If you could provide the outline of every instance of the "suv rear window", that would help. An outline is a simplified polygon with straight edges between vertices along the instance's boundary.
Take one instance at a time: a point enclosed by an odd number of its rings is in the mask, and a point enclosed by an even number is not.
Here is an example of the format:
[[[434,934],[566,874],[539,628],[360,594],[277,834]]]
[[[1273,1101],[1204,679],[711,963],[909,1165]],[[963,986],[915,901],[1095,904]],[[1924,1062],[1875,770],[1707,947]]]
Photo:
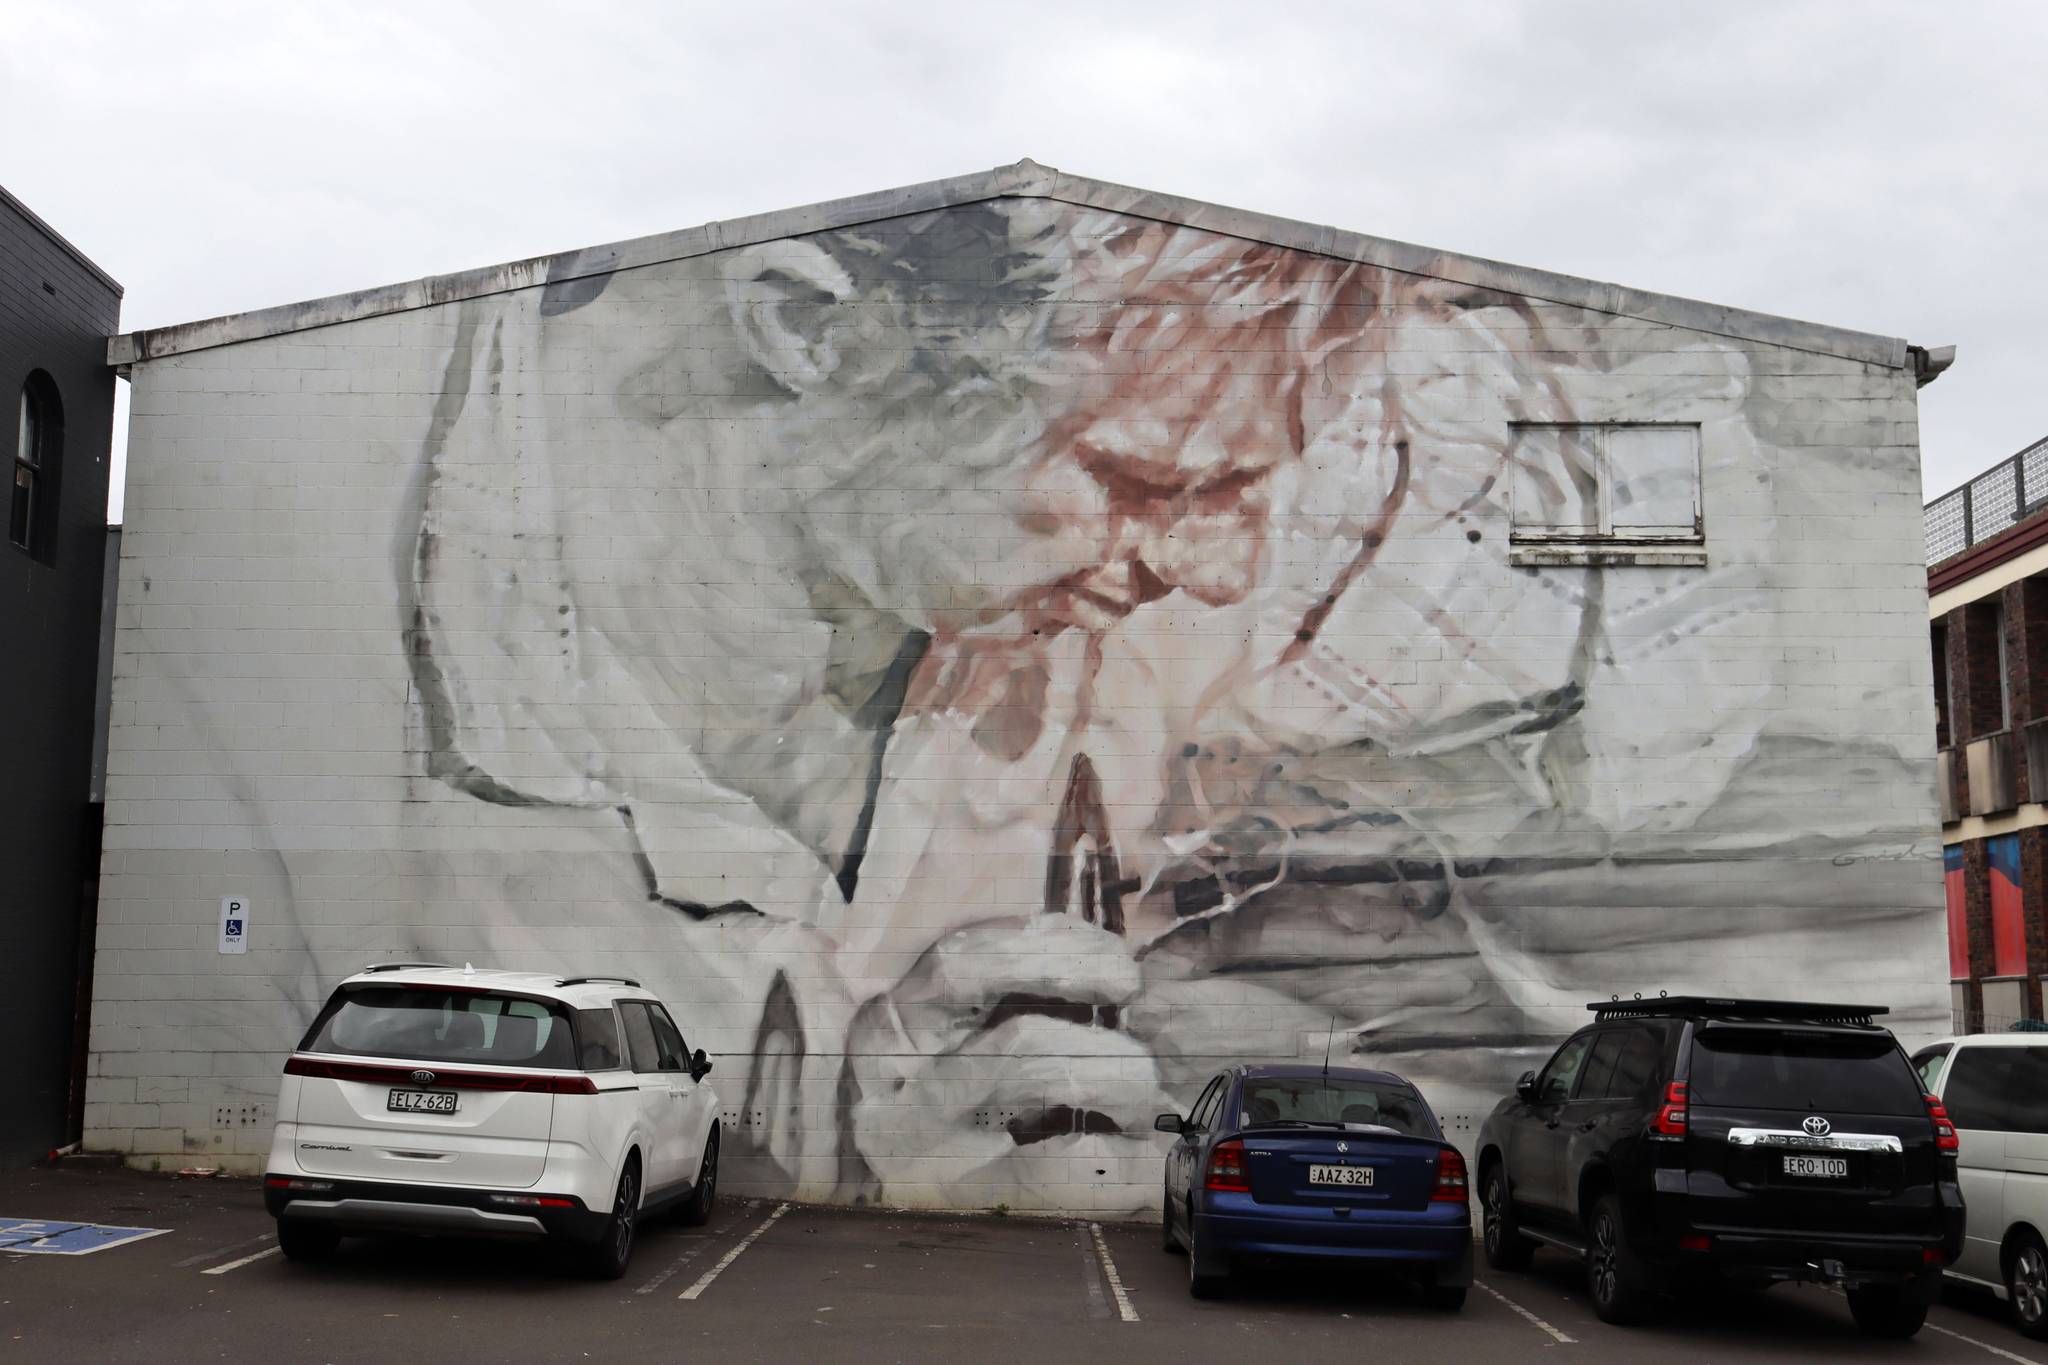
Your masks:
[[[1242,1127],[1289,1125],[1296,1123],[1381,1126],[1407,1136],[1437,1137],[1434,1121],[1416,1091],[1347,1078],[1303,1077],[1267,1078],[1251,1077],[1243,1082],[1241,1096]]]
[[[576,1069],[577,1054],[566,1007],[526,998],[436,988],[397,986],[348,987],[332,998],[301,1045],[301,1051],[512,1067]]]
[[[1858,1034],[1706,1027],[1696,1035],[1690,1074],[1690,1093],[1695,1104],[1800,1110],[1829,1110],[1888,1115],[1924,1114],[1923,1095],[1913,1070],[1888,1034]]]

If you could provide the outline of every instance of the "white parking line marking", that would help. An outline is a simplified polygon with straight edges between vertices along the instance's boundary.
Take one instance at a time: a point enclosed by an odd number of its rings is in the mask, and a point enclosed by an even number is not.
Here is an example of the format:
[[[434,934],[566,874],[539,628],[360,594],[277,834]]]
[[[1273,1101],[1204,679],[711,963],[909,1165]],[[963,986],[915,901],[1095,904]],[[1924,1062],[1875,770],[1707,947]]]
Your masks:
[[[693,1245],[677,1259],[650,1279],[647,1283],[637,1288],[634,1292],[643,1295],[651,1293],[710,1248],[717,1240],[716,1234],[699,1236]]]
[[[2016,1362],[2020,1365],[2040,1365],[2034,1359],[2015,1353],[1929,1322],[1924,1324],[1927,1329],[1977,1347],[2006,1360]]]
[[[696,1282],[678,1296],[679,1300],[695,1301],[712,1282],[776,1221],[787,1212],[789,1205],[783,1202],[764,1221],[736,1245]]]
[[[257,1252],[201,1272],[206,1275],[222,1275],[272,1255],[278,1254],[281,1248],[276,1246],[271,1246]]]
[[[186,1258],[175,1263],[175,1268],[187,1268],[260,1245],[274,1240],[275,1233],[266,1233],[261,1236],[225,1247],[208,1250]]]
[[[1122,1320],[1126,1322],[1136,1322],[1140,1320],[1127,1295],[1108,1249],[1100,1225],[1091,1222],[1089,1226],[1103,1271]]]
[[[1497,1299],[1523,1318],[1551,1336],[1558,1344],[1576,1344],[1576,1339],[1564,1333],[1545,1320],[1484,1282],[1475,1279],[1474,1285]]]

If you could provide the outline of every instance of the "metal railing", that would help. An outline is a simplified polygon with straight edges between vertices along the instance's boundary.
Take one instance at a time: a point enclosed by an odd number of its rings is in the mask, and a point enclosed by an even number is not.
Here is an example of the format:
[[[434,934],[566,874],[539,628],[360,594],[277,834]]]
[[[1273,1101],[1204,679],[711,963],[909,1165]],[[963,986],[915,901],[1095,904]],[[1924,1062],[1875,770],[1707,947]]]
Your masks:
[[[1927,504],[1924,510],[1925,554],[1930,567],[1967,550],[2048,506],[2048,437],[2044,437],[1957,488]]]

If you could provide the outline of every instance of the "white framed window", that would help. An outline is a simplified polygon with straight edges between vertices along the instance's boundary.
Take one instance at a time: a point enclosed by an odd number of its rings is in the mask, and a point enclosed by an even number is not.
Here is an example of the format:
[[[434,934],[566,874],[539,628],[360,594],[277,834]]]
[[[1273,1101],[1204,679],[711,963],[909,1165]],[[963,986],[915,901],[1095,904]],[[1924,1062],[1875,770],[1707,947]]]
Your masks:
[[[1697,424],[1529,424],[1516,424],[1512,448],[1511,543],[1532,546],[1604,548],[1702,546],[1704,542],[1699,431]]]

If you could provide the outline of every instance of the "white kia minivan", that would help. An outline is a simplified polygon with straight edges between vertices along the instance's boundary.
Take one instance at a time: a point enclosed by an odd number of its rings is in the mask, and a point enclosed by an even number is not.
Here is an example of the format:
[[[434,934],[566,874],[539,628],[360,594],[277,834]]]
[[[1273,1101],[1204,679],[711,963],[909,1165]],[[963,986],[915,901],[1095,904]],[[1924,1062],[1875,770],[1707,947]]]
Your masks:
[[[688,1222],[709,1219],[716,1196],[719,1132],[716,1096],[703,1077],[713,1068],[701,1048],[692,1054],[668,1010],[636,982],[622,978],[505,972],[419,963],[373,964],[340,983],[285,1066],[264,1190],[284,1254],[299,1261],[325,1257],[347,1233],[385,1233],[547,1239],[570,1245],[594,1274],[615,1279],[627,1269],[639,1218],[672,1207]]]
[[[2048,1338],[2048,1207],[2048,1032],[1955,1036],[1919,1050],[1912,1058],[1928,1091],[1941,1099],[1960,1137],[1959,1178],[1968,1214],[1964,1250],[1947,1275],[1988,1289],[2009,1302],[2020,1329],[2032,1338]]]

